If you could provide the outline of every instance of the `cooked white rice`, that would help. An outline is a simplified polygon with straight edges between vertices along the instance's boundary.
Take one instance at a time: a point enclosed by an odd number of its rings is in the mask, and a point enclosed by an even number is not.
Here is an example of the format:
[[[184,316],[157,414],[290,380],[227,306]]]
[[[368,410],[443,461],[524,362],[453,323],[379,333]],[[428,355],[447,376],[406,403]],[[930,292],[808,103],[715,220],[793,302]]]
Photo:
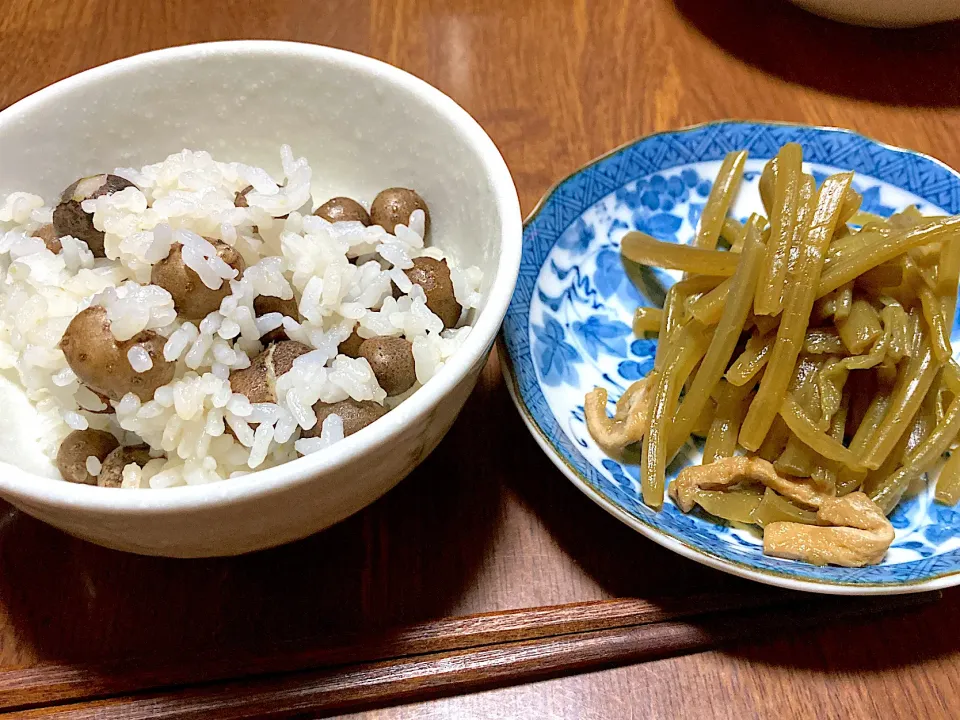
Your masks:
[[[11,193],[0,206],[0,369],[14,371],[41,418],[44,450],[53,458],[62,440],[72,429],[98,428],[111,432],[126,446],[146,441],[156,459],[144,466],[130,465],[123,469],[122,488],[156,488],[205,483],[242,475],[321,450],[343,438],[343,422],[334,414],[325,419],[319,437],[299,439],[300,432],[315,426],[314,403],[369,399],[391,408],[431,378],[460,347],[470,329],[465,320],[479,301],[480,270],[462,268],[437,245],[424,247],[424,213],[418,210],[392,233],[356,222],[330,223],[311,214],[311,167],[286,146],[280,150],[284,176],[280,183],[261,168],[217,162],[207,153],[185,150],[157,164],[113,171],[137,185],[81,204],[105,235],[106,259],[95,259],[85,243],[68,236],[61,239],[62,251],[54,255],[33,232],[51,221],[53,208],[29,193]],[[163,357],[178,364],[173,382],[159,388],[148,402],[128,393],[108,415],[102,398],[78,382],[58,345],[71,318],[92,304],[105,307],[114,337],[124,341],[149,328],[166,338]],[[314,349],[295,360],[292,370],[277,379],[277,403],[255,404],[230,389],[229,372],[246,367],[263,348],[261,336],[282,326],[288,337]],[[360,337],[397,336],[412,342],[417,382],[410,392],[387,399],[366,360],[339,355],[337,349],[357,323]],[[219,308],[197,324],[178,319],[169,292],[150,283],[151,270],[179,241],[184,262],[213,290],[226,281],[232,289]],[[420,255],[448,261],[457,301],[465,308],[460,328],[444,330],[441,320],[427,308],[425,293],[402,273]],[[256,319],[252,303],[257,294],[297,300],[302,323],[274,312]],[[241,253],[247,267],[240,279],[204,237],[221,240]],[[141,346],[134,346],[126,357],[136,372],[147,372],[153,361]],[[235,194],[248,186],[247,208],[234,207]],[[100,462],[90,457],[86,468],[96,476]],[[392,282],[405,294],[392,298]]]

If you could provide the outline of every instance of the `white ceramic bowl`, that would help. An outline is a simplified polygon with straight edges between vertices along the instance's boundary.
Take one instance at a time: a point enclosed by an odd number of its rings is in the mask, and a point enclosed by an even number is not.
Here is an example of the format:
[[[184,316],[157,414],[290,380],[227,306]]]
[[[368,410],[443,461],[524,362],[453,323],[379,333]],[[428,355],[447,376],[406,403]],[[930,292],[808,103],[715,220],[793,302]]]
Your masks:
[[[960,18],[960,0],[791,0],[797,5],[815,14],[849,24],[877,27],[914,27],[942,22]]]
[[[483,301],[465,345],[430,382],[384,418],[325,451],[249,476],[203,486],[137,491],[92,487],[64,482],[35,446],[36,424],[31,406],[10,381],[0,378],[0,496],[27,513],[79,537],[113,548],[147,554],[186,557],[238,554],[288,542],[314,533],[356,512],[392,488],[436,446],[456,418],[483,367],[514,289],[520,259],[521,219],[516,191],[507,167],[492,141],[469,115],[444,94],[411,75],[373,59],[325,47],[287,42],[237,41],[180,47],[140,55],[92,69],[44,89],[0,112],[0,196],[17,189],[37,193],[51,201],[74,179],[118,167],[152,163],[184,148],[210,150],[218,159],[242,161],[279,171],[279,145],[288,143],[314,167],[314,199],[347,194],[369,203],[380,189],[396,185],[416,188],[431,208],[433,235],[463,263],[477,265],[484,271]]]

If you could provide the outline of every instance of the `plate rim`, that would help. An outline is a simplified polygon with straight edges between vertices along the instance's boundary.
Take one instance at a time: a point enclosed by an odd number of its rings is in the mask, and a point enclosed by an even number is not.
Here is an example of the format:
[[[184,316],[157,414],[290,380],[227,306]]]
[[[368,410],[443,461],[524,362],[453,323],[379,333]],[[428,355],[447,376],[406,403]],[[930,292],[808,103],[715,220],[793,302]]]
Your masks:
[[[505,329],[501,328],[497,338],[498,353],[509,396],[528,431],[543,452],[573,485],[600,507],[632,529],[661,546],[693,561],[724,572],[772,586],[820,594],[861,596],[906,594],[939,590],[960,584],[960,569],[921,579],[896,583],[854,582],[800,578],[771,570],[754,568],[719,556],[673,537],[656,527],[643,523],[612,500],[599,492],[574,468],[570,466],[543,430],[523,400],[513,366],[514,362],[506,341]],[[641,136],[618,146],[596,157],[554,182],[544,193],[523,221],[524,232],[537,217],[563,184],[597,164],[637,144],[660,136],[681,134],[715,126],[742,124],[792,128],[840,133],[865,140],[889,151],[920,158],[939,165],[960,180],[960,173],[942,161],[928,154],[893,145],[848,128],[779,121],[740,119],[725,119],[705,122]]]

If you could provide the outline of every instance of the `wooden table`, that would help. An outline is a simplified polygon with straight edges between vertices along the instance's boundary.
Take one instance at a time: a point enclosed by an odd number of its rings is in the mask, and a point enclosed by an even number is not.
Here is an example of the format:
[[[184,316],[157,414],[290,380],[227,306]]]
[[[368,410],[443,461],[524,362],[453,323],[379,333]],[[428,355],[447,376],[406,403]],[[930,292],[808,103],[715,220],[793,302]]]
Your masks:
[[[500,147],[513,173],[526,212],[552,183],[598,154],[641,135],[722,117],[773,119],[842,126],[934,155],[960,167],[960,25],[896,33],[863,30],[827,23],[773,0],[332,0],[328,2],[145,0],[6,0],[0,13],[0,108],[69,74],[130,54],[176,44],[236,38],[276,38],[328,44],[372,55],[419,75],[449,94],[477,118]],[[129,658],[217,652],[259,653],[347,627],[378,634],[398,625],[472,613],[613,598],[684,598],[693,593],[752,592],[757,587],[680,559],[627,529],[581,496],[539,452],[509,403],[494,356],[457,426],[425,464],[383,500],[329,531],[285,548],[236,559],[178,561],[122,555],[74,540],[6,507],[0,514],[0,670],[29,669],[40,664],[137,663]],[[600,671],[364,712],[364,718],[586,718],[955,716],[960,710],[960,593],[948,591],[937,603],[871,620],[797,631],[786,614],[776,638]],[[45,695],[31,699],[44,715]],[[109,701],[91,714],[108,713]]]

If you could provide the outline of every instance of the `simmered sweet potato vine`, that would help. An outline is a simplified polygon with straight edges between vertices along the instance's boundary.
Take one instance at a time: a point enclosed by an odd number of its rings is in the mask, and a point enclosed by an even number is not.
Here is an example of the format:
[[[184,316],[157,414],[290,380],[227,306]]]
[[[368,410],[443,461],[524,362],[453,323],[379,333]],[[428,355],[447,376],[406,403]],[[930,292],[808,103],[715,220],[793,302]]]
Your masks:
[[[685,468],[668,488],[681,510],[702,509],[727,521],[754,524],[764,531],[766,553],[818,564],[860,565],[880,562],[894,537],[886,515],[955,444],[960,430],[960,368],[951,356],[950,338],[960,278],[960,217],[923,217],[913,206],[885,219],[862,211],[851,173],[837,173],[818,184],[803,169],[801,147],[789,143],[766,165],[758,185],[767,216],[754,215],[743,225],[727,215],[742,178],[746,152],[729,153],[721,168],[690,247],[664,243],[638,232],[626,233],[620,246],[625,259],[684,272],[668,293],[663,307],[637,310],[635,332],[660,332],[654,371],[623,394],[612,419],[606,414],[606,392],[599,388],[586,395],[587,428],[605,451],[617,455],[634,443],[641,449],[641,485],[644,502],[655,509],[663,504],[667,465],[692,433],[705,435],[703,465]],[[952,503],[960,499],[960,453],[951,455],[935,498]]]

